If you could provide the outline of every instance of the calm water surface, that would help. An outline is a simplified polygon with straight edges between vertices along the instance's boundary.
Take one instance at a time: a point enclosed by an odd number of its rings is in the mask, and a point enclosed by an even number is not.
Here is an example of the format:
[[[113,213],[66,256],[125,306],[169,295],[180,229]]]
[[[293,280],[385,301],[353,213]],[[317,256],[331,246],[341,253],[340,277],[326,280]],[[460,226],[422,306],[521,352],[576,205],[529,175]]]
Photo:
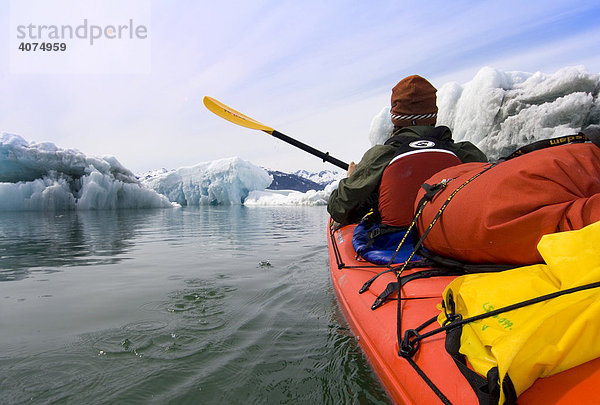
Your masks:
[[[389,403],[385,394],[340,315],[330,283],[325,233],[327,214],[324,207],[250,207],[236,206],[137,211],[42,213],[0,213],[0,404],[73,404],[150,404],[293,403],[320,404]]]

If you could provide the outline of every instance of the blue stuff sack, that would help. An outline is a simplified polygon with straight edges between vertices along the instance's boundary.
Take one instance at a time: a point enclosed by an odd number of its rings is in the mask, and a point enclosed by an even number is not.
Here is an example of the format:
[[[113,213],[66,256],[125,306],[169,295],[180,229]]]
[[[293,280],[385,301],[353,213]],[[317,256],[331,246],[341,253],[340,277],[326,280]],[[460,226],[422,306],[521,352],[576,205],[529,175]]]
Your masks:
[[[377,264],[387,265],[390,261],[406,232],[406,229],[402,229],[396,232],[386,233],[379,236],[369,245],[370,239],[368,234],[380,226],[375,224],[365,221],[356,226],[353,234],[352,243],[355,250],[362,258],[372,263]],[[393,264],[404,263],[414,249],[413,238],[414,228],[413,228],[394,260]],[[416,261],[421,260],[421,257],[414,255],[411,261]]]

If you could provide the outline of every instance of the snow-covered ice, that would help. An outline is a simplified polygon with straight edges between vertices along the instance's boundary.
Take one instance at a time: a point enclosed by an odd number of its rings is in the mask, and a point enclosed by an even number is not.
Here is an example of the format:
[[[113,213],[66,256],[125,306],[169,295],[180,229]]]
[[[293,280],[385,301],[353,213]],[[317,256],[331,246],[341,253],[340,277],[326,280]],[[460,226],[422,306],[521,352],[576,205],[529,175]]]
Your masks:
[[[443,85],[438,92],[438,125],[445,125],[452,128],[455,141],[470,140],[487,154],[490,159],[496,159],[510,153],[519,147],[538,140],[576,133],[590,124],[600,124],[600,103],[598,99],[598,93],[600,89],[600,75],[588,73],[583,66],[563,68],[552,74],[516,72],[504,72],[488,67],[482,68],[471,81],[463,85],[454,82]],[[383,143],[393,129],[389,120],[389,107],[384,107],[378,115],[373,118],[369,138],[372,145]]]
[[[132,172],[124,167],[113,157],[89,157],[74,149],[62,149],[51,143],[29,143],[17,135],[3,134],[0,138],[0,211],[23,210],[113,209],[122,208],[156,208],[173,206],[167,198],[141,185]]]
[[[144,185],[169,198],[170,201],[176,202],[184,206],[195,205],[224,204],[240,204],[244,203],[250,192],[257,190],[264,190],[272,183],[272,177],[263,169],[238,157],[234,157],[210,162],[201,163],[191,167],[186,167],[149,177],[141,181]]]
[[[306,170],[296,170],[293,174],[303,178],[305,178],[319,184],[323,185],[327,185],[346,176],[346,173],[344,172],[329,170],[324,170],[317,173],[310,172]]]
[[[295,191],[274,190],[254,191],[250,193],[244,204],[256,206],[260,205],[265,206],[299,205],[326,205],[330,196],[332,191],[337,187],[339,180],[329,184],[321,191],[310,190],[304,193]]]
[[[91,157],[73,149],[62,149],[51,143],[29,143],[18,135],[3,134],[0,139],[0,211],[15,210],[105,209],[163,207],[178,205],[229,204],[264,205],[324,205],[344,173],[326,171],[316,174],[300,170],[295,174],[323,184],[330,183],[324,190],[303,192],[265,190],[273,180],[267,171],[238,157],[228,158],[173,170],[162,169],[144,174],[140,180],[113,157]],[[600,75],[588,73],[583,67],[566,67],[552,74],[499,71],[485,66],[468,84],[447,83],[438,90],[439,125],[448,125],[453,131],[455,141],[468,140],[476,144],[493,160],[507,154],[519,147],[537,140],[574,133],[591,124],[600,124],[600,104],[597,97],[600,87]],[[389,114],[389,106],[385,106],[372,120],[369,139],[373,145],[383,143],[393,129]]]

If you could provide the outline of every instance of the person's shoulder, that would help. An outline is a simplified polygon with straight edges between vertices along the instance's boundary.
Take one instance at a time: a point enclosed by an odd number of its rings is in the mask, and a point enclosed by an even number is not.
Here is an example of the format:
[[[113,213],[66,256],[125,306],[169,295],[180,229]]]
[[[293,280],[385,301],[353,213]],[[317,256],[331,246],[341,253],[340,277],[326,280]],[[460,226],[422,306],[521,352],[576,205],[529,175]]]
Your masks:
[[[393,148],[394,147],[388,144],[377,144],[368,149],[367,152],[376,151],[374,152],[381,151],[385,151]]]
[[[394,152],[395,148],[391,145],[387,144],[377,144],[368,149],[365,153],[363,157],[363,161],[366,158],[374,158],[380,156],[389,154]]]
[[[370,149],[366,151],[361,160],[358,167],[364,168],[370,172],[370,171],[377,170],[381,167],[385,167],[393,157],[395,153],[396,148],[390,145],[373,145]],[[366,169],[367,167],[370,169]]]
[[[450,128],[442,125],[442,126],[431,127],[428,131],[425,136],[444,141],[448,141],[452,142],[453,141],[452,136],[452,132]]]

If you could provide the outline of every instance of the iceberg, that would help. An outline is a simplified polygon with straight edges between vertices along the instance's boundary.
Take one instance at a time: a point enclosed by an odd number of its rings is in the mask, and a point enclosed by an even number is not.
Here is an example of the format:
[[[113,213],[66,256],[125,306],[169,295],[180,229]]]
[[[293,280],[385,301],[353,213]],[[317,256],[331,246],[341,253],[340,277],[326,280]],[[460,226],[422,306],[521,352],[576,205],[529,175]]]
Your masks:
[[[152,190],[143,187],[133,173],[127,169],[114,157],[90,157],[74,149],[62,149],[51,143],[29,143],[20,136],[4,133],[0,138],[0,211],[30,210],[39,211],[52,210],[142,208],[163,208],[172,206],[170,201]]]
[[[247,206],[278,206],[301,205],[306,206],[327,205],[330,196],[332,191],[338,187],[339,180],[327,185],[324,189],[319,191],[315,190],[310,190],[306,192],[302,192],[287,190],[274,190],[254,191],[250,193],[244,203]]]
[[[73,149],[62,149],[51,143],[29,143],[18,135],[2,134],[0,141],[0,211],[15,210],[78,210],[167,207],[178,206],[228,204],[263,205],[326,205],[330,194],[345,174],[327,170],[316,174],[301,170],[289,175],[305,178],[326,187],[322,190],[310,190],[304,193],[290,190],[267,190],[274,180],[268,171],[238,157],[227,158],[172,170],[160,169],[137,177],[114,157],[91,157]],[[552,74],[517,72],[504,72],[488,67],[482,68],[469,83],[463,84],[454,82],[443,85],[438,92],[438,125],[448,125],[453,131],[455,141],[468,140],[476,144],[493,160],[510,153],[520,146],[542,139],[576,133],[586,126],[600,123],[600,105],[598,98],[600,87],[600,75],[588,73],[583,66],[563,68]],[[393,130],[388,105],[373,118],[368,136],[372,145],[384,143]],[[286,183],[274,188],[291,187]],[[277,172],[281,178],[287,174]]]
[[[238,157],[234,157],[201,163],[191,167],[185,167],[152,176],[147,176],[142,182],[145,186],[165,196],[170,200],[184,206],[197,205],[244,204],[250,192],[257,190],[265,190],[271,183],[273,179],[266,170]]]
[[[509,154],[519,147],[538,140],[577,133],[587,126],[600,123],[600,104],[598,97],[600,86],[600,75],[588,73],[583,66],[564,67],[552,74],[517,72],[504,72],[488,67],[482,68],[471,81],[463,85],[455,82],[445,84],[438,90],[438,125],[445,125],[452,128],[455,141],[471,141],[487,154],[490,159],[494,160]],[[369,138],[372,145],[383,144],[393,129],[389,119],[389,107],[385,107],[372,120]]]

